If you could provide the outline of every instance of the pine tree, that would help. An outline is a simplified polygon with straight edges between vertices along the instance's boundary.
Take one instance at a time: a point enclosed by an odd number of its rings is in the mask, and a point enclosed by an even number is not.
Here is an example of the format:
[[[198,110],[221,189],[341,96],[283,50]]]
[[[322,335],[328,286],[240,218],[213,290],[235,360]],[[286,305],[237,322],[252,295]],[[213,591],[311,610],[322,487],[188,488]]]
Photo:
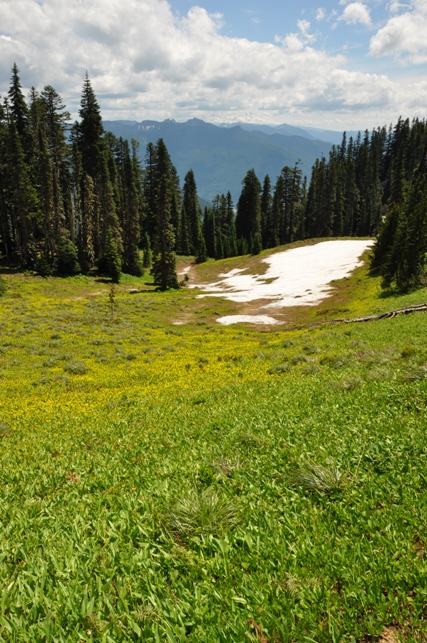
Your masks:
[[[200,257],[204,254],[201,251],[204,244],[202,241],[201,216],[201,211],[197,193],[196,183],[193,171],[189,170],[186,175],[184,180],[182,205],[181,226],[183,231],[182,238],[183,242],[186,243],[186,235],[188,235],[189,254],[193,254]],[[182,253],[187,254],[184,249]]]
[[[171,179],[167,174],[163,174],[160,180],[156,202],[156,227],[153,244],[153,261],[151,271],[154,278],[154,283],[159,286],[161,290],[165,290],[179,287],[176,269],[176,256],[174,251],[175,241],[174,229],[171,220],[171,207],[173,196],[173,188]]]
[[[118,165],[119,197],[120,221],[122,230],[123,246],[123,271],[136,276],[142,276],[143,269],[139,254],[140,230],[140,201],[137,183],[138,179],[135,173],[135,166],[131,159],[129,146],[128,142],[120,139],[117,143],[119,160]]]
[[[8,202],[8,187],[7,183],[9,174],[8,169],[7,148],[8,150],[8,128],[6,122],[6,112],[0,103],[0,230],[1,246],[4,254],[9,261],[13,252],[14,246],[12,235],[12,230],[10,216],[10,202]]]
[[[121,274],[121,268],[122,268],[120,256],[117,246],[115,232],[109,227],[106,234],[106,246],[103,261],[103,269],[106,275],[110,277],[113,283],[119,283]]]
[[[147,153],[149,157],[150,165],[148,172],[145,195],[150,217],[154,217],[153,250],[151,274],[153,274],[155,283],[163,290],[179,287],[176,271],[176,257],[175,253],[176,231],[176,224],[178,219],[179,205],[178,192],[179,188],[176,170],[172,163],[167,149],[163,139],[159,139],[155,147],[147,146]]]
[[[61,97],[52,86],[46,85],[40,95],[40,99],[43,109],[42,113],[44,134],[48,151],[52,166],[52,182],[54,218],[53,225],[56,238],[65,235],[74,237],[75,232],[72,208],[72,183],[69,165],[70,148],[67,142],[67,123],[71,118],[70,114],[66,109]]]
[[[78,147],[80,155],[83,172],[93,179],[94,207],[92,211],[93,219],[91,223],[95,259],[99,261],[100,268],[103,269],[103,261],[107,260],[109,237],[110,233],[114,235],[117,251],[121,254],[123,249],[120,229],[110,172],[110,168],[114,166],[113,155],[105,140],[100,109],[89,79],[87,73],[82,90],[81,107],[79,113],[81,120],[76,129]]]
[[[10,205],[9,213],[11,224],[13,241],[21,263],[22,267],[32,267],[36,258],[34,247],[34,231],[39,212],[39,206],[36,191],[33,187],[21,142],[13,119],[9,126],[7,145],[7,159],[6,188]]]
[[[12,68],[11,84],[8,93],[8,102],[10,119],[14,122],[17,134],[19,137],[26,161],[28,164],[32,150],[32,145],[31,136],[29,128],[29,110],[23,94],[19,74],[19,70],[15,62]]]
[[[206,245],[207,255],[212,258],[218,258],[217,245],[217,236],[215,214],[214,209],[206,207],[204,212],[203,225],[203,235]]]
[[[242,182],[242,191],[237,205],[236,228],[237,239],[241,238],[245,239],[249,245],[250,252],[262,250],[261,229],[261,184],[255,173],[255,169],[251,169],[247,173]]]
[[[273,225],[272,220],[272,207],[271,184],[270,176],[267,174],[264,179],[261,196],[261,230],[263,247],[270,247],[270,241],[274,236],[272,228]]]

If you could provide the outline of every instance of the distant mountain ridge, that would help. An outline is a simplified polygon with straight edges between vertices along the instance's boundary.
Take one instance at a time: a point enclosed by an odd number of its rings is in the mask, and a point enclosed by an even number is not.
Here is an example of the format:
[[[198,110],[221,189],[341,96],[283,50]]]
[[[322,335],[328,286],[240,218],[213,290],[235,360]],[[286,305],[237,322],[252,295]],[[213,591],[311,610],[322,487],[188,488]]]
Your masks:
[[[270,126],[243,124],[220,126],[205,122],[199,119],[192,119],[183,123],[168,119],[162,122],[147,120],[141,122],[120,120],[103,122],[104,128],[114,134],[130,141],[132,137],[140,143],[140,157],[144,158],[147,143],[163,138],[182,183],[185,175],[192,168],[196,180],[199,197],[210,202],[216,194],[230,191],[235,204],[240,195],[242,181],[248,170],[253,168],[261,182],[268,173],[273,185],[282,168],[287,165],[293,167],[298,161],[304,174],[310,179],[311,168],[316,159],[329,154],[333,141],[322,140],[304,129],[286,125]]]
[[[239,126],[249,131],[254,131],[258,130],[268,134],[278,133],[281,134],[291,136],[295,135],[312,140],[318,140],[337,145],[341,144],[343,136],[343,132],[339,131],[330,130],[311,127],[307,127],[303,128],[286,124],[276,125],[265,125],[237,122],[232,124],[222,124],[223,127]],[[355,139],[358,134],[358,130],[346,131],[347,139],[351,136]]]

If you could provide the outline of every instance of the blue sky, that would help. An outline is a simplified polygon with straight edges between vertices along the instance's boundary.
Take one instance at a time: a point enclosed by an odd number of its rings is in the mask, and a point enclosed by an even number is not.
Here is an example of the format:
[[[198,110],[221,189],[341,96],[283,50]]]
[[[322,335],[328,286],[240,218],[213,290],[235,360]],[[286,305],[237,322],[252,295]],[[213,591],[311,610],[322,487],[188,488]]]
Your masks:
[[[398,117],[425,117],[427,100],[427,0],[303,0],[290,2],[281,0],[65,0],[0,0],[0,92],[3,97],[9,87],[11,65],[16,61],[20,69],[22,83],[26,91],[33,85],[40,89],[50,83],[61,94],[73,115],[77,115],[83,78],[87,69],[105,118],[142,120],[172,118],[181,121],[196,117],[212,122],[238,122],[286,123],[336,129],[363,129],[396,122]]]

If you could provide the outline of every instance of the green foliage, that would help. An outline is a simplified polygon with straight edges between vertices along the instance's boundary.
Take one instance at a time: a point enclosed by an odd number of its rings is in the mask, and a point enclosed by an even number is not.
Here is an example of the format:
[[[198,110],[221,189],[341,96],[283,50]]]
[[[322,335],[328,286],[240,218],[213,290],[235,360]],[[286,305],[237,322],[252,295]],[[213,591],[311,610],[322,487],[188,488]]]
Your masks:
[[[117,246],[117,243],[111,228],[109,228],[107,232],[106,248],[100,269],[109,277],[110,277],[113,283],[119,283],[121,275],[121,270],[122,266]]]
[[[34,269],[39,275],[43,277],[52,276],[54,272],[53,266],[46,257],[44,254],[39,255],[34,263]]]
[[[131,275],[138,277],[144,276],[144,272],[143,261],[141,258],[140,253],[137,247],[134,247],[128,255],[127,257],[126,264],[124,268],[124,272],[126,272]]]
[[[55,262],[56,272],[62,276],[70,276],[80,273],[81,271],[80,265],[78,261],[78,252],[74,243],[68,238],[64,237],[60,237],[57,243],[57,252]]]

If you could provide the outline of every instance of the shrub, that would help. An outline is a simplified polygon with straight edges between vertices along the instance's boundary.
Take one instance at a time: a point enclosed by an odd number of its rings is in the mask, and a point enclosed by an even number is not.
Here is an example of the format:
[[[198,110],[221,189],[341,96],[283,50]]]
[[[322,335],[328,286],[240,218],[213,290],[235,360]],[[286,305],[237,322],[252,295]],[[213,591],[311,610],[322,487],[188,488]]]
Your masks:
[[[46,257],[44,255],[40,255],[36,260],[34,264],[34,269],[40,276],[45,277],[53,275],[53,267]]]
[[[76,246],[71,240],[65,237],[60,237],[57,244],[56,267],[57,273],[62,276],[74,275],[81,272],[81,268],[78,259],[78,252]]]

